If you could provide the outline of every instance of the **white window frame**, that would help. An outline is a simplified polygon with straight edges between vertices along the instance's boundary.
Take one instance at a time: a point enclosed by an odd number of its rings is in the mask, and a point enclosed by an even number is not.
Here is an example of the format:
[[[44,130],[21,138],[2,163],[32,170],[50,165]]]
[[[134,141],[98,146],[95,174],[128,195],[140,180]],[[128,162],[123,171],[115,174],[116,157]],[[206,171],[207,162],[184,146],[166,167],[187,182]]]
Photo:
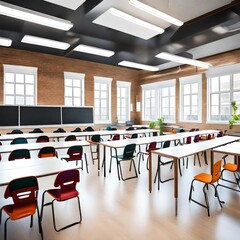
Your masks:
[[[160,117],[162,117],[162,100],[163,96],[161,96],[162,89],[165,88],[175,87],[174,104],[174,119],[165,119],[165,122],[168,123],[176,123],[176,79],[172,79],[170,80],[162,81],[149,84],[147,84],[141,85],[142,89],[142,100],[143,106],[142,117],[143,121],[154,121],[158,119]],[[152,115],[150,118],[146,118],[145,109],[146,91],[150,91],[148,90],[155,91],[155,109],[152,109]],[[168,105],[169,107],[169,111],[170,109],[170,105]]]
[[[95,106],[95,99],[96,101],[95,94],[95,85],[96,83],[105,84],[107,85],[107,104],[108,119],[105,120],[105,119],[96,120],[96,113],[94,113],[95,118],[94,122],[97,124],[100,124],[111,123],[111,88],[112,78],[103,77],[95,76],[94,77],[94,108]]]
[[[239,90],[234,90],[233,81],[233,75],[235,74],[239,74],[240,72],[240,64],[235,64],[231,65],[213,68],[206,72],[207,80],[207,123],[210,124],[229,124],[229,120],[212,120],[211,117],[211,92],[211,88],[210,86],[212,77],[213,78],[218,78],[218,82],[219,80],[219,78],[225,76],[230,76],[230,90],[228,91],[223,91],[225,92],[229,92],[230,94],[230,114],[231,116],[232,112],[231,102],[236,99],[233,99],[233,93],[235,92],[239,92]],[[240,105],[238,102],[238,107],[240,107]],[[222,93],[220,90],[219,93]],[[219,101],[220,103],[220,99],[219,97]],[[219,107],[220,109],[220,105],[219,103]]]
[[[16,83],[16,74],[23,74],[24,76],[24,83],[22,83],[24,86],[24,93],[26,90],[26,85],[33,85],[31,84],[27,84],[25,81],[25,75],[33,75],[34,77],[34,87],[33,104],[30,105],[32,106],[37,105],[37,74],[38,68],[36,67],[23,66],[15,65],[9,65],[3,64],[4,72],[4,104],[9,104],[9,103],[6,102],[6,97],[9,96],[13,96],[14,98],[14,104],[11,104],[12,105],[21,105],[16,102],[17,93],[16,95],[16,84],[22,84],[20,83]],[[6,75],[8,73],[13,73],[14,75],[14,80],[13,84],[15,85],[14,90],[15,88],[14,94],[9,94],[9,95],[5,93],[6,85],[6,80],[7,82]],[[24,104],[20,104],[23,105],[29,105],[31,104],[26,104],[26,98],[29,97],[25,94],[23,95],[24,99]]]
[[[130,101],[131,83],[129,82],[121,81],[117,81],[117,122],[122,123],[123,123],[130,120]],[[118,90],[120,89],[123,88],[125,89],[127,94],[126,93],[126,98],[122,98],[121,94],[119,97],[118,92],[119,92]],[[120,107],[120,109],[125,108],[126,110],[126,118],[123,118],[121,114],[121,110],[119,110],[119,105]],[[123,106],[122,99],[125,99],[126,101],[125,106]],[[120,116],[119,114],[120,111]]]
[[[203,123],[202,122],[202,75],[201,74],[195,75],[179,78],[180,100],[180,116],[179,121],[182,122]],[[186,120],[184,118],[184,93],[183,88],[184,90],[184,85],[189,84],[195,84],[197,83],[198,85],[198,107],[198,119],[196,120],[192,119]],[[192,95],[196,95],[197,94],[192,94],[192,92],[188,95],[190,95],[190,100]],[[190,109],[192,108],[192,104],[190,101]]]
[[[81,73],[68,72],[64,72],[64,98],[65,106],[78,106],[74,104],[74,98],[77,98],[75,97],[74,96],[74,90],[76,90],[78,88],[80,89],[80,97],[76,97],[79,98],[80,98],[80,104],[79,106],[84,106],[85,103],[84,102],[85,97],[84,96],[84,84],[85,74]],[[76,80],[80,81],[80,87],[75,87],[72,84],[72,96],[66,96],[66,90],[65,92],[66,86],[66,80],[69,79],[73,81]],[[66,105],[66,98],[71,98],[72,100],[72,105]],[[69,85],[68,87],[70,87]]]

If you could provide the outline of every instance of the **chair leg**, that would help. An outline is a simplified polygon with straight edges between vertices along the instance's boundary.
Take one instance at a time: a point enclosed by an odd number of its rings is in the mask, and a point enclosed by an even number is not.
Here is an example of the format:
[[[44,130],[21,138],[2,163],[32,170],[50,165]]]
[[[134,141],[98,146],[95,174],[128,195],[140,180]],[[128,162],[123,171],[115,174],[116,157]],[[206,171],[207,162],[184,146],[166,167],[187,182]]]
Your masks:
[[[4,240],[8,239],[7,238],[7,223],[10,218],[11,217],[8,217],[5,222],[4,225]]]
[[[121,178],[123,181],[128,180],[133,178],[137,178],[138,177],[137,172],[136,166],[134,160],[135,159],[130,159],[131,163],[130,164],[130,168],[132,163],[134,168],[135,174],[135,175],[131,177],[125,178],[123,178],[122,170],[121,165],[121,161],[117,161],[119,162],[119,166],[121,177]]]
[[[206,189],[204,188],[208,187],[208,184],[205,184],[203,188],[204,197],[205,197],[206,206],[205,207],[207,208],[208,216],[210,216],[209,203],[206,191]]]
[[[33,224],[33,215],[31,215],[30,218],[30,228],[32,228]]]
[[[89,173],[88,167],[87,156],[85,152],[84,154],[85,159],[86,169],[87,173]]]
[[[217,189],[217,188],[214,184],[210,184],[214,187],[215,193],[215,197],[217,197],[220,207],[222,208],[222,204],[226,203],[225,202],[221,200],[220,199]]]

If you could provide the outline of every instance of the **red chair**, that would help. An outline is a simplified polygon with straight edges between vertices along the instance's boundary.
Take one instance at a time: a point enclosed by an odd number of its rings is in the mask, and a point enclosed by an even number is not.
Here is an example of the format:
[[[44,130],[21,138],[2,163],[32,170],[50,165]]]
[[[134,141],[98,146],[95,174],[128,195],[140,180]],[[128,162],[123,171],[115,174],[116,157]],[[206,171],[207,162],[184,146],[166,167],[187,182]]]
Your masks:
[[[139,155],[138,168],[138,172],[140,175],[140,160],[142,159],[144,162],[144,155],[147,155],[147,165],[146,163],[147,169],[149,169],[148,167],[148,163],[149,155],[151,151],[159,149],[158,147],[157,149],[157,142],[152,142],[146,146],[146,150],[144,151],[139,151],[137,155]]]
[[[2,216],[2,210],[9,216],[5,221],[4,226],[4,240],[8,239],[7,238],[7,223],[10,218],[13,221],[21,219],[27,217],[31,216],[30,227],[34,226],[33,225],[33,215],[37,212],[38,221],[39,227],[39,233],[41,234],[41,238],[43,239],[41,223],[37,200],[37,196],[39,188],[38,185],[37,178],[33,176],[28,176],[30,177],[25,177],[12,180],[8,185],[5,192],[4,196],[6,199],[11,197],[14,203],[7,205],[3,206],[0,211],[0,223]],[[18,239],[21,239],[20,235]]]
[[[71,161],[76,161],[76,166],[78,165],[78,161],[82,161],[82,165],[81,169],[83,169],[83,161],[82,157],[83,153],[83,147],[79,145],[75,146],[72,146],[68,149],[67,154],[70,156],[68,157],[64,157],[61,159],[68,161],[66,162]],[[86,153],[84,153],[86,166],[87,174],[88,172],[88,164],[87,160]]]
[[[58,232],[65,229],[70,227],[76,224],[81,223],[82,219],[81,209],[80,204],[79,193],[76,189],[76,186],[80,179],[79,171],[76,169],[72,169],[59,172],[56,178],[54,183],[54,187],[58,187],[60,188],[50,189],[43,192],[42,199],[41,218],[42,220],[43,212],[43,208],[46,206],[51,205],[52,207],[52,214],[54,226],[54,229]],[[56,225],[54,207],[54,203],[55,201],[59,202],[63,202],[69,200],[74,198],[78,198],[78,203],[80,219],[79,221],[73,223],[58,229],[57,229]],[[45,194],[47,193],[54,199],[50,202],[44,204]]]
[[[41,135],[43,136],[39,136],[36,141],[37,143],[44,142],[49,142],[49,137],[45,135]]]
[[[70,135],[66,137],[65,140],[66,141],[76,141],[77,140],[75,135]]]

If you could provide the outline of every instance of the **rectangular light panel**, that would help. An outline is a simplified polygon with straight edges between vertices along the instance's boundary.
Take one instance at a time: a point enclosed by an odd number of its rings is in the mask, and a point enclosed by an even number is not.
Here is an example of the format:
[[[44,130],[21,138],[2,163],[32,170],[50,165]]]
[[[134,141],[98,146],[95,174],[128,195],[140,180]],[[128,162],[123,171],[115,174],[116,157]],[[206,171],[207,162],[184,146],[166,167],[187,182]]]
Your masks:
[[[70,44],[63,42],[61,42],[44,38],[37,37],[28,35],[25,35],[22,40],[21,42],[30,44],[42,46],[47,47],[54,48],[58,49],[65,50],[70,47]]]
[[[10,4],[0,1],[0,14],[3,15],[10,17],[15,18],[42,25],[66,31],[72,28],[73,24],[69,21],[55,17],[45,14],[20,7]]]
[[[118,63],[118,65],[123,66],[134,68],[143,70],[152,71],[157,71],[158,69],[158,67],[156,67],[148,65],[138,63],[127,61],[122,61]]]
[[[8,38],[6,38],[0,37],[0,46],[4,46],[7,47],[11,46],[12,42],[12,40]]]
[[[64,7],[74,10],[75,10],[85,2],[87,0],[43,0],[57,5]]]
[[[139,19],[128,14],[118,10],[114,8],[110,8],[105,12],[93,21],[93,23],[101,25],[110,28],[129,34],[146,40],[164,32],[164,29],[161,28],[152,24]]]
[[[106,57],[110,57],[116,53],[113,51],[108,50],[95,47],[89,46],[82,44],[78,45],[74,50],[75,51],[83,52],[85,53],[97,55]]]

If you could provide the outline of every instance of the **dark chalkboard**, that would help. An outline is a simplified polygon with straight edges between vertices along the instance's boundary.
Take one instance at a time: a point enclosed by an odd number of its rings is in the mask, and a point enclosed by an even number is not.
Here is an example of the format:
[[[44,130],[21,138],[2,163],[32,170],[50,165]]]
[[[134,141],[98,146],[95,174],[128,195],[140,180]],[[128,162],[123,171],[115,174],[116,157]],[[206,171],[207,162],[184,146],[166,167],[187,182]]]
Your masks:
[[[62,107],[62,124],[70,124],[93,123],[93,108],[91,107]]]
[[[8,106],[4,105],[6,106],[0,106],[0,126],[18,126],[18,118],[19,110],[18,106]]]
[[[21,126],[34,125],[56,125],[61,124],[61,107],[54,107],[36,106],[20,106],[20,124]]]

